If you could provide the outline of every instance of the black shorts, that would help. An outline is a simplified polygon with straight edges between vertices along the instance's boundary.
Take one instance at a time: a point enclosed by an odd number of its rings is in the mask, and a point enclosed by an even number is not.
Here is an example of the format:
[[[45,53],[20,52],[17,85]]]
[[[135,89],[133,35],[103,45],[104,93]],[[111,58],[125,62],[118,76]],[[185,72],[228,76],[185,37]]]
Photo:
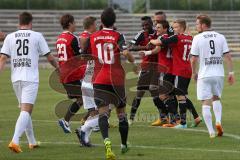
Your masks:
[[[174,86],[175,76],[171,74],[167,73],[159,73],[159,82],[158,80],[159,92],[161,94],[167,94],[172,95],[174,94],[173,90],[174,92]]]
[[[143,70],[140,72],[137,84],[137,90],[149,90],[150,85],[157,86],[158,84],[158,74],[157,70],[151,69],[146,71],[144,70]]]
[[[126,106],[126,102],[125,87],[123,86],[116,86],[100,84],[95,84],[93,85],[94,91],[94,99],[96,104],[98,108],[105,106],[108,106],[109,104],[113,104],[118,108],[122,108]]]
[[[191,78],[187,78],[179,76],[175,76],[175,83],[174,81],[175,85],[174,83],[175,87],[175,92],[174,90],[175,95],[182,95],[184,96],[188,94],[188,89],[190,82]]]
[[[82,84],[80,80],[76,81],[75,81],[68,83],[63,83],[63,85],[67,93],[69,99],[80,98],[82,97],[81,84]]]

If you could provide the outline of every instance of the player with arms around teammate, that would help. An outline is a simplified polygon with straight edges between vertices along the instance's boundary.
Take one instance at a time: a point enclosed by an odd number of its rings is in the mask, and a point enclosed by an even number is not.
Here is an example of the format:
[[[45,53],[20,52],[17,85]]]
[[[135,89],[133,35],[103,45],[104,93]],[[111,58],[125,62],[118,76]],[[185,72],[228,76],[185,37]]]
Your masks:
[[[163,46],[156,46],[153,50],[147,51],[141,51],[140,53],[145,55],[152,54],[158,54],[158,61],[159,89],[160,89],[159,93],[160,98],[168,107],[168,112],[169,110],[171,124],[176,124],[175,118],[177,114],[177,110],[178,104],[176,100],[175,102],[175,96],[173,92],[174,87],[174,81],[175,77],[172,73],[172,53],[171,49],[167,46],[161,45]],[[156,22],[156,28],[157,34],[159,37],[157,38],[167,38],[169,37],[168,32],[169,25],[168,21],[164,20]],[[163,107],[161,111],[160,118],[159,122],[155,124],[159,126],[164,126],[168,125],[169,126],[167,118],[167,111],[165,107]]]
[[[98,111],[95,109],[97,108],[94,99],[94,93],[93,88],[92,79],[94,68],[94,60],[90,60],[85,63],[86,67],[86,68],[82,82],[81,90],[82,90],[83,105],[84,109],[88,110],[88,112],[85,118],[85,120],[84,125],[77,129],[75,131],[82,146],[90,147],[91,145],[89,138],[92,131],[94,129],[98,126]],[[91,54],[91,50],[89,45],[88,44],[89,39],[90,35],[96,31],[96,18],[94,17],[89,16],[89,17],[84,18],[83,23],[84,31],[80,34],[80,38],[81,50],[86,54]]]
[[[71,133],[69,122],[71,118],[79,109],[82,105],[81,80],[83,79],[86,67],[87,66],[78,62],[81,62],[79,58],[76,57],[80,55],[80,47],[78,37],[73,34],[74,31],[75,33],[76,27],[73,15],[67,14],[66,14],[61,17],[60,22],[62,27],[64,31],[58,36],[56,44],[56,50],[57,48],[59,66],[60,76],[60,80],[64,87],[70,99],[76,99],[69,107],[66,114],[64,118],[59,120],[59,124],[62,128],[65,133]]]
[[[198,100],[202,100],[202,114],[210,135],[210,139],[215,137],[215,132],[213,128],[212,121],[211,106],[213,106],[213,110],[215,115],[216,121],[217,136],[223,136],[223,128],[221,124],[222,110],[222,105],[220,101],[221,96],[223,88],[224,80],[224,72],[223,59],[224,57],[227,63],[228,73],[228,81],[231,86],[234,82],[235,78],[234,77],[233,66],[231,57],[227,43],[224,35],[220,34],[216,32],[211,29],[211,20],[209,16],[205,15],[198,15],[196,22],[196,28],[199,34],[194,37],[191,50],[191,61],[193,74],[193,78],[197,81],[197,94]],[[197,65],[199,61],[199,69],[197,74]]]
[[[173,62],[172,74],[175,75],[175,91],[174,91],[177,98],[179,104],[180,114],[181,121],[179,125],[175,126],[175,128],[187,128],[186,117],[186,112],[188,107],[195,110],[195,108],[192,103],[187,97],[188,91],[188,87],[191,79],[192,71],[190,62],[189,58],[189,54],[191,46],[192,40],[192,36],[185,34],[186,26],[186,21],[184,20],[179,19],[174,21],[173,25],[174,33],[176,34],[168,38],[163,38],[155,40],[151,40],[151,43],[155,45],[166,45],[172,48]]]
[[[109,104],[113,104],[116,106],[116,110],[119,121],[119,130],[121,137],[121,145],[122,153],[127,152],[128,148],[127,144],[128,132],[128,123],[126,111],[126,107],[125,82],[125,72],[121,64],[121,60],[120,56],[123,55],[132,63],[134,64],[134,59],[132,55],[128,52],[124,36],[120,33],[112,29],[116,19],[116,16],[112,8],[107,8],[102,12],[101,16],[101,20],[103,27],[103,29],[94,33],[90,37],[90,43],[92,52],[92,56],[95,57],[95,64],[93,82],[94,91],[94,95],[95,101],[99,111],[99,125],[102,136],[103,137],[106,151],[106,160],[115,160],[116,158],[112,150],[111,146],[111,142],[109,138],[108,131],[109,123],[108,125],[109,111]]]
[[[35,139],[32,125],[31,114],[33,110],[33,106],[35,102],[37,95],[39,83],[39,77],[38,64],[39,56],[41,55],[45,56],[52,66],[58,69],[58,65],[54,58],[50,53],[50,51],[46,41],[41,33],[36,32],[32,30],[32,16],[29,12],[24,12],[19,15],[19,30],[10,34],[6,36],[3,46],[1,50],[0,65],[0,73],[4,69],[4,65],[8,57],[11,57],[11,79],[13,84],[13,88],[17,97],[19,104],[20,110],[21,108],[20,114],[16,123],[14,135],[12,140],[8,146],[11,150],[17,153],[22,152],[19,144],[20,138],[25,130],[28,141],[30,150],[39,146],[38,145]]]
[[[141,68],[141,72],[140,72],[137,84],[137,91],[136,96],[133,101],[131,110],[129,123],[131,124],[134,120],[137,111],[139,106],[140,106],[141,100],[147,90],[150,91],[152,98],[153,96],[153,101],[159,112],[159,115],[163,107],[165,107],[162,101],[160,100],[159,95],[158,89],[156,89],[157,83],[158,83],[157,72],[157,64],[158,58],[157,60],[158,55],[147,55],[149,56],[144,56],[142,57]],[[153,27],[153,23],[151,19],[151,17],[145,16],[141,18],[142,22],[142,26],[143,30],[139,32],[131,42],[129,49],[134,51],[149,50],[153,48],[153,46],[148,44],[151,39],[156,39],[157,37],[156,32]],[[151,124],[155,126],[155,123]]]

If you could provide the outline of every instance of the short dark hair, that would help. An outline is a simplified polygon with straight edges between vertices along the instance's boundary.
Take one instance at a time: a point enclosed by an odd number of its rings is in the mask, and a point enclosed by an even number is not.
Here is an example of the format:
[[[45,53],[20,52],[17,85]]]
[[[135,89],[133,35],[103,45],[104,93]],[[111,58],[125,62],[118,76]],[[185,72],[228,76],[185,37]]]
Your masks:
[[[158,22],[157,23],[157,24],[161,24],[163,27],[165,29],[170,27],[169,22],[165,20],[163,20]]]
[[[113,9],[111,8],[107,8],[105,9],[104,9],[101,15],[101,21],[105,27],[112,27],[114,24],[116,20],[116,15]]]
[[[84,29],[89,29],[90,26],[93,25],[96,20],[96,18],[91,16],[87,16],[89,17],[85,17],[83,21],[83,25]]]
[[[174,23],[178,23],[180,26],[184,28],[185,31],[187,27],[187,25],[186,20],[182,19],[178,19],[174,21]]]
[[[63,29],[68,29],[69,28],[69,24],[72,23],[74,23],[74,17],[70,14],[64,14],[60,19],[60,23]]]
[[[33,18],[31,13],[27,12],[22,12],[19,16],[19,24],[22,25],[27,25],[32,22]]]
[[[204,24],[208,27],[210,28],[211,26],[211,22],[212,24],[211,19],[208,15],[201,14],[203,15],[198,15],[196,18],[199,20],[200,24]]]
[[[142,22],[143,21],[147,21],[151,24],[153,24],[153,22],[151,18],[152,17],[146,16],[145,16],[141,17]]]
[[[162,15],[166,18],[165,19],[167,18],[165,12],[161,11],[157,11],[159,12],[155,12],[155,15]]]

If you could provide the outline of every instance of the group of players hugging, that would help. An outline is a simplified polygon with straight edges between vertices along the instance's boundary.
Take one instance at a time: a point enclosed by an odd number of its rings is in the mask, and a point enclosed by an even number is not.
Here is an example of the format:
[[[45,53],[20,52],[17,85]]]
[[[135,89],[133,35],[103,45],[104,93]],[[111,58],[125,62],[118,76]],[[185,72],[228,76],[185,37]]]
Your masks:
[[[152,123],[152,126],[156,126],[180,128],[187,128],[186,115],[188,109],[194,117],[192,127],[195,127],[202,121],[188,95],[188,88],[192,75],[192,71],[190,61],[190,50],[193,37],[185,33],[187,26],[186,21],[181,19],[175,20],[171,27],[164,12],[156,12],[153,18],[146,16],[141,18],[142,29],[128,45],[127,45],[123,34],[119,33],[114,25],[116,18],[114,11],[110,8],[103,10],[101,16],[101,25],[98,31],[95,17],[88,16],[83,21],[84,31],[77,37],[72,33],[76,31],[76,26],[73,15],[67,14],[63,15],[60,20],[61,25],[64,31],[59,35],[56,44],[59,63],[59,71],[61,82],[66,90],[69,98],[77,100],[70,105],[64,118],[59,120],[59,124],[63,129],[65,133],[71,133],[70,122],[71,117],[79,110],[82,105],[88,110],[88,114],[84,118],[84,124],[75,131],[82,146],[92,146],[89,139],[91,132],[99,127],[105,144],[107,159],[114,159],[115,156],[111,149],[111,142],[108,135],[109,123],[108,121],[113,104],[116,108],[116,111],[119,122],[119,130],[121,137],[121,150],[123,154],[128,151],[127,141],[129,125],[133,123],[137,110],[144,95],[145,91],[149,91],[153,99],[153,103],[157,107],[159,114],[159,119]],[[126,112],[125,77],[125,72],[121,64],[121,56],[126,57],[129,62],[133,65],[133,70],[136,74],[139,73],[136,96],[133,100],[131,108],[130,119],[128,120]],[[131,53],[138,54],[142,57],[141,65],[137,65]]]

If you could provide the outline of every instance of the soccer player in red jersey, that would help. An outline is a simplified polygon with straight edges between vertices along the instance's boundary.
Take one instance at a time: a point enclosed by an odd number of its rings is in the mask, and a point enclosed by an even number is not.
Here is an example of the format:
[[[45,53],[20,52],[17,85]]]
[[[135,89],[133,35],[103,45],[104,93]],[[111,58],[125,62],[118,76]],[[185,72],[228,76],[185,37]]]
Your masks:
[[[83,66],[79,66],[79,62],[76,58],[76,56],[80,55],[80,49],[78,37],[76,37],[73,33],[76,29],[75,21],[73,16],[69,14],[66,14],[61,17],[60,22],[62,27],[64,31],[58,36],[56,44],[56,47],[58,55],[58,59],[60,68],[59,67],[60,75],[60,80],[64,87],[67,92],[69,98],[72,99],[76,99],[76,100],[69,108],[63,119],[59,119],[59,124],[63,129],[65,133],[71,133],[71,128],[70,130],[69,122],[71,118],[79,109],[82,104],[81,82],[80,80],[83,78],[85,72],[86,66],[82,65]]]
[[[94,129],[98,126],[98,112],[96,109],[96,105],[94,99],[94,94],[93,90],[92,79],[94,68],[94,62],[93,60],[89,60],[83,65],[86,65],[86,70],[84,74],[84,76],[82,80],[82,84],[81,88],[82,92],[83,106],[84,109],[88,110],[88,112],[84,117],[82,121],[83,122],[84,120],[84,124],[80,127],[75,130],[75,132],[82,146],[89,147],[91,147],[91,144],[89,138],[92,131]],[[91,34],[95,32],[96,30],[96,18],[94,17],[89,16],[84,18],[83,23],[84,30],[79,36],[81,49],[83,53],[87,54],[91,54],[91,49],[89,45],[87,45]]]
[[[177,109],[178,105],[173,92],[174,87],[174,81],[175,77],[172,73],[172,49],[167,46],[161,45],[163,46],[156,46],[156,48],[150,51],[145,51],[139,52],[144,55],[151,54],[158,54],[158,66],[159,84],[158,82],[159,89],[159,93],[160,99],[164,102],[168,109],[170,115],[170,119],[171,121],[175,121],[175,117],[177,116]],[[169,25],[168,21],[164,20],[156,22],[156,27],[157,35],[161,38],[167,38],[169,37],[168,32]],[[157,126],[164,126],[169,123],[168,122],[167,115],[167,111],[165,107],[163,107],[161,111],[160,117],[161,118],[154,123]]]
[[[159,115],[163,107],[165,107],[162,101],[160,100],[159,95],[158,89],[156,89],[157,83],[158,83],[157,72],[157,55],[150,55],[146,56],[143,56],[141,66],[141,72],[140,72],[137,84],[137,91],[136,96],[133,101],[131,110],[129,123],[131,124],[134,120],[137,110],[140,104],[142,98],[147,90],[150,91],[152,98],[153,96],[153,101],[159,112]],[[151,17],[145,16],[141,18],[142,22],[142,26],[143,30],[139,32],[131,42],[129,49],[130,50],[138,51],[143,50],[149,50],[153,48],[153,46],[148,44],[151,39],[156,39],[157,37],[156,32],[153,28],[153,23],[151,19]]]
[[[112,151],[111,146],[111,142],[109,138],[108,133],[109,104],[113,104],[116,106],[116,110],[119,121],[119,130],[121,137],[121,149],[123,154],[128,151],[127,141],[128,135],[128,122],[126,112],[126,107],[125,82],[125,72],[121,64],[121,60],[120,56],[123,55],[127,57],[128,61],[134,64],[134,60],[133,56],[129,53],[126,46],[125,41],[124,35],[112,29],[116,20],[116,16],[112,8],[107,8],[102,12],[101,16],[101,20],[103,27],[103,29],[94,33],[90,37],[90,43],[92,55],[95,59],[95,64],[93,80],[94,94],[95,102],[98,108],[99,112],[99,125],[102,136],[103,137],[106,151],[106,160],[115,160],[116,157]]]
[[[155,45],[167,45],[171,47],[172,49],[173,59],[173,63],[172,74],[175,75],[175,92],[179,104],[181,121],[179,125],[175,126],[175,128],[187,128],[186,119],[186,112],[187,108],[191,109],[192,111],[194,110],[197,117],[199,117],[192,103],[187,97],[188,92],[188,88],[191,78],[192,75],[191,66],[189,59],[189,54],[192,42],[192,36],[185,34],[186,26],[186,21],[184,20],[179,19],[175,21],[174,20],[173,28],[175,33],[176,34],[168,38],[163,38],[155,40],[151,40],[150,42]],[[150,51],[147,55],[151,54]]]

